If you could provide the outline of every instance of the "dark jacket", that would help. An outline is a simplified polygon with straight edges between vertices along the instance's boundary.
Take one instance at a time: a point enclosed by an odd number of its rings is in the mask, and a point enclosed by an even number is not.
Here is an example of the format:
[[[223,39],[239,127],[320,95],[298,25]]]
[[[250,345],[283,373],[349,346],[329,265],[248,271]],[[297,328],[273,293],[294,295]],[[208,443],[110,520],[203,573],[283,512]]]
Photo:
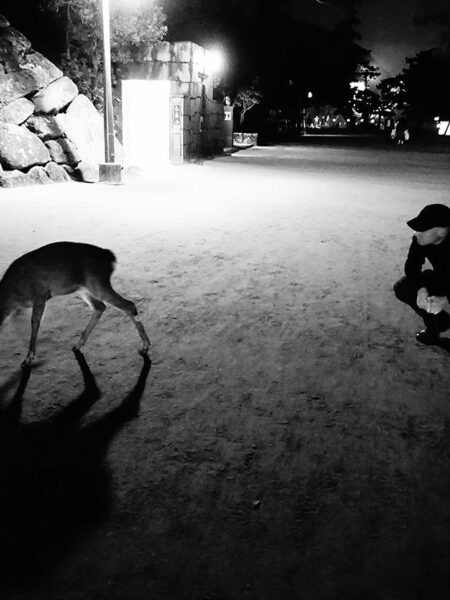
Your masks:
[[[430,280],[422,275],[422,268],[427,258],[431,264],[434,272],[433,283],[433,289],[428,291],[434,295],[447,296],[450,302],[450,234],[441,244],[433,245],[420,246],[414,236],[413,238],[405,264],[405,274],[408,279],[417,284],[418,288],[423,287],[430,287],[426,283]]]

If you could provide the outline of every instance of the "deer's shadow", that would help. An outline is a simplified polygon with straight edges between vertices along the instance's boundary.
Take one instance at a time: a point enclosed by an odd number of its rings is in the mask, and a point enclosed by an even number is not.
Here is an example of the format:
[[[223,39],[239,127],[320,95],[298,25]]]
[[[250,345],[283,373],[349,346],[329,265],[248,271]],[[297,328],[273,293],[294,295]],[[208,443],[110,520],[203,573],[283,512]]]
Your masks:
[[[84,388],[81,394],[48,420],[26,424],[21,423],[22,400],[31,372],[31,368],[24,368],[15,394],[9,405],[0,411],[0,580],[7,589],[19,581],[39,579],[83,540],[84,535],[108,517],[113,498],[110,473],[105,459],[109,445],[122,426],[137,415],[151,365],[150,359],[146,356],[135,386],[117,407],[85,426],[80,427],[80,420],[100,397],[100,391],[82,353],[74,352],[83,376]]]

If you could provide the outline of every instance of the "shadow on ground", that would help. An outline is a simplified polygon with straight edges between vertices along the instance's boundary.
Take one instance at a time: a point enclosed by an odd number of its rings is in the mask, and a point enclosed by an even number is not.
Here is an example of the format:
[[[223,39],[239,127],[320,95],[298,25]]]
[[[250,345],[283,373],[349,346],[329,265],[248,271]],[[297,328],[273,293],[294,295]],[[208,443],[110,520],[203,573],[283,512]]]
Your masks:
[[[0,412],[0,578],[2,588],[9,589],[26,581],[30,584],[45,577],[60,560],[67,557],[91,529],[108,518],[113,498],[108,467],[105,457],[110,444],[121,427],[137,415],[151,365],[150,359],[145,357],[136,385],[115,409],[85,426],[81,426],[80,421],[102,394],[82,353],[76,351],[75,356],[82,373],[84,385],[82,393],[49,419],[24,425],[21,421],[22,402],[32,370],[28,367],[22,370],[18,386],[12,399]],[[0,388],[0,398],[4,398],[18,379],[14,376]]]

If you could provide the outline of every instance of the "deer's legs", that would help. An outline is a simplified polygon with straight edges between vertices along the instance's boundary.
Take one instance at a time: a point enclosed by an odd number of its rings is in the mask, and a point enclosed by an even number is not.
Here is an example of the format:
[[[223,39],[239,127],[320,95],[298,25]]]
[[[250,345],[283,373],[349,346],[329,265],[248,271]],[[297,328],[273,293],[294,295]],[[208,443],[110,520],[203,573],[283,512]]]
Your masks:
[[[23,361],[22,366],[31,365],[34,359],[36,350],[36,344],[39,327],[44,313],[45,307],[45,301],[33,305],[32,311],[31,322],[31,336],[30,340],[29,349],[25,360]]]
[[[105,304],[90,294],[83,292],[81,295],[85,301],[89,304],[93,311],[91,315],[90,319],[85,329],[82,333],[77,343],[74,347],[74,350],[80,350],[87,340],[106,308]]]
[[[108,284],[103,286],[98,296],[104,301],[114,306],[128,315],[131,319],[136,327],[143,344],[141,354],[147,354],[150,346],[150,340],[141,321],[136,307],[134,303],[124,298],[119,294]]]

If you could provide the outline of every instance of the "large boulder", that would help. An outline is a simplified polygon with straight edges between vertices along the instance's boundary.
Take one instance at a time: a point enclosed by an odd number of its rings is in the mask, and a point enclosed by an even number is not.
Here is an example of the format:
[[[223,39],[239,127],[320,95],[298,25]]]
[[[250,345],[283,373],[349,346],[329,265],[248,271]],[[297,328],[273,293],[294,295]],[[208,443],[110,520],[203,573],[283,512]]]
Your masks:
[[[21,33],[12,27],[6,18],[0,15],[0,173],[1,177],[0,186],[21,185],[54,181],[66,181],[68,177],[85,181],[98,181],[99,163],[104,163],[104,141],[103,118],[88,98],[78,94],[77,86],[43,55],[33,49],[28,39]],[[123,151],[121,145],[116,140],[116,161],[121,162]]]
[[[31,184],[47,184],[52,182],[45,168],[41,166],[34,166],[27,172],[27,178]]]
[[[52,161],[59,164],[66,164],[72,166],[76,166],[80,162],[81,158],[75,145],[69,140],[65,138],[61,138],[56,140],[50,140],[45,142]]]
[[[34,104],[25,98],[20,98],[15,100],[3,108],[0,108],[0,121],[8,122],[19,125],[26,121],[33,113],[34,109]]]
[[[8,71],[16,70],[19,66],[19,60],[31,49],[31,44],[27,38],[22,33],[10,26],[6,19],[3,26],[0,25],[0,62],[5,65],[5,70]]]
[[[6,73],[0,75],[0,108],[4,107],[15,100],[32,94],[38,91],[39,88],[33,73],[28,68],[23,70],[13,71]]]
[[[58,68],[44,56],[38,52],[32,51],[34,52],[29,52],[19,59],[20,68],[27,69],[33,73],[35,80],[37,86],[41,89],[47,86],[51,83],[63,77],[62,71]]]
[[[45,169],[46,173],[51,180],[56,183],[61,182],[71,181],[71,178],[67,172],[62,166],[55,163],[55,162],[51,162],[46,165]]]
[[[4,171],[0,170],[0,187],[15,187],[27,185],[30,185],[32,182],[28,179],[27,174],[19,170],[14,170]]]
[[[24,169],[36,165],[44,165],[50,161],[50,156],[48,151],[43,142],[35,135],[23,127],[9,123],[0,122],[0,164],[9,169]]]
[[[72,102],[65,113],[58,114],[55,119],[67,138],[74,143],[83,159],[83,160],[98,163],[104,161],[103,119],[90,100],[85,96],[80,94]]]
[[[88,183],[97,183],[99,180],[99,163],[91,161],[81,161],[75,170],[74,175],[78,180]]]
[[[26,125],[32,132],[37,134],[41,140],[45,141],[59,138],[64,136],[64,132],[61,128],[54,116],[32,115],[27,121]],[[32,103],[33,107],[34,109],[34,104]]]
[[[78,93],[78,88],[68,77],[64,76],[49,84],[46,88],[37,93],[32,99],[35,106],[35,112],[38,114],[55,114],[61,111],[72,102]]]
[[[86,163],[93,163],[97,165],[105,160],[104,147],[104,131],[103,118],[89,99],[85,95],[79,94],[70,105],[65,113],[58,114],[55,118],[60,127],[64,132],[66,137],[75,144],[82,161]],[[120,162],[123,157],[123,150],[121,145],[116,139],[115,143],[116,157],[116,162]]]

